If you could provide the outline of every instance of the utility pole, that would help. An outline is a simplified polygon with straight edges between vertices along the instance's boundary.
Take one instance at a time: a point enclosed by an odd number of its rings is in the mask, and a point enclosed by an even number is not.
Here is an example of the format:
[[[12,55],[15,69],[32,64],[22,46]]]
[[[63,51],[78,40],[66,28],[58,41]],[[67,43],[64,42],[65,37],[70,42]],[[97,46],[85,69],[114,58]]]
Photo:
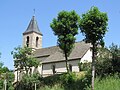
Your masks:
[[[35,83],[35,90],[36,90],[36,81]]]

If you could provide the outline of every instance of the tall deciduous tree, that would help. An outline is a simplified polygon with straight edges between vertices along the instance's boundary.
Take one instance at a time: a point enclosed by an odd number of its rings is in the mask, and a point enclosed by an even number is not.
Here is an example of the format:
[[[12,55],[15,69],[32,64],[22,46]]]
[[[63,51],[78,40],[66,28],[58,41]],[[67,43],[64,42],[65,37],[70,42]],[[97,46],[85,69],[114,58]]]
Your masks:
[[[25,71],[27,75],[28,74],[31,74],[31,69],[32,67],[36,67],[37,68],[39,64],[39,62],[35,59],[37,58],[33,57],[33,50],[31,48],[27,47],[22,47],[24,48],[18,47],[16,48],[15,49],[15,50],[10,53],[12,54],[14,59],[15,59],[14,63],[15,69],[16,67],[18,71],[19,68],[19,71]]]
[[[57,43],[60,48],[63,52],[65,56],[66,62],[67,73],[68,72],[69,72],[68,64],[67,61],[68,63],[68,58],[74,46],[75,40],[76,40],[75,35],[78,34],[78,29],[79,25],[78,24],[79,18],[78,13],[77,15],[75,11],[68,12],[66,11],[61,11],[58,15],[58,17],[53,19],[52,23],[50,25],[52,29],[54,32],[54,33],[58,38]]]
[[[103,47],[104,43],[103,38],[107,30],[108,20],[107,14],[99,11],[100,10],[96,7],[92,7],[87,13],[83,14],[82,13],[82,17],[80,21],[80,27],[81,31],[85,37],[85,41],[91,43],[92,45],[92,90],[94,90],[94,84],[95,68],[95,61],[97,53],[97,48],[98,44],[102,45]]]

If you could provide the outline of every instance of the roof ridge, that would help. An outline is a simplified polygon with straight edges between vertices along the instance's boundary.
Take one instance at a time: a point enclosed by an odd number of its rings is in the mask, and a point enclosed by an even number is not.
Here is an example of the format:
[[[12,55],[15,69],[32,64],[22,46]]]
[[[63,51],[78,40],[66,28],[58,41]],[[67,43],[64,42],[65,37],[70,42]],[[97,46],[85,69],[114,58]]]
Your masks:
[[[46,47],[42,48],[36,50],[45,49],[56,47],[60,47],[57,45],[55,46]],[[84,42],[85,44],[85,41],[79,41],[75,42],[75,44]]]

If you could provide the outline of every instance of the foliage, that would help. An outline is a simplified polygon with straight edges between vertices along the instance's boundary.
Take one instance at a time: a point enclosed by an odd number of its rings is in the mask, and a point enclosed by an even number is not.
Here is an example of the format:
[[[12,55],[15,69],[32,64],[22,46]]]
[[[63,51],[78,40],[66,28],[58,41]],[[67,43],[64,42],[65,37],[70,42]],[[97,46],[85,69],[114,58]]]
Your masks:
[[[61,77],[62,85],[65,89],[69,90],[73,90],[74,88],[73,87],[75,84],[76,78],[77,78],[75,73],[69,73],[67,74],[63,74]]]
[[[0,62],[0,90],[2,90],[4,86],[4,81],[6,78],[7,84],[7,86],[8,90],[15,90],[12,88],[14,88],[12,84],[12,83],[14,80],[14,76],[13,72],[6,67],[3,67],[3,63]]]
[[[20,47],[16,47],[18,48],[14,48],[16,49],[10,53],[12,54],[14,59],[15,59],[14,64],[15,68],[16,68],[22,72],[23,70],[24,72],[24,68],[27,74],[30,72],[27,71],[31,71],[31,68],[34,67],[38,67],[39,63],[36,59],[36,58],[33,57],[33,50],[31,48],[27,47],[22,48]],[[31,74],[31,72],[29,73]]]
[[[13,71],[9,71],[7,74],[7,85],[8,83],[7,87],[8,85],[8,90],[14,90],[14,87],[12,83],[13,83],[14,79],[14,75]]]
[[[56,75],[45,77],[40,79],[40,82],[41,80],[43,84],[41,85],[53,86],[58,83],[60,83],[61,79],[60,78],[61,74],[54,74]]]
[[[38,88],[39,80],[40,77],[38,73],[33,73],[35,74],[29,75],[25,74],[20,82],[18,87],[22,90],[34,90],[35,84],[35,82]]]
[[[111,61],[112,63],[111,54],[109,50],[110,49],[104,48],[99,48],[98,50],[98,54],[96,62],[96,74],[99,76],[103,76],[101,77],[111,74],[113,70],[112,69],[112,65]]]
[[[120,47],[117,46],[119,45],[116,45],[112,43],[112,44],[109,48],[112,55],[112,61],[113,73],[117,73],[116,72],[120,73]]]
[[[82,63],[78,63],[79,69],[79,71],[89,71],[91,68],[91,62],[87,62],[87,61],[83,63],[81,62]]]
[[[97,58],[96,65],[96,74],[99,76],[103,76],[101,77],[106,76],[110,74],[119,73],[120,73],[120,57],[119,59],[120,55],[120,48],[116,45],[112,44],[109,48],[99,48],[98,53],[99,53]]]
[[[37,58],[33,57],[33,50],[31,48],[27,47],[22,47],[24,48],[19,47],[15,48],[15,50],[10,53],[13,55],[14,60],[15,59],[14,63],[15,61],[14,65],[18,73],[19,70],[20,72],[21,76],[22,74],[22,79],[21,77],[19,82],[17,82],[16,87],[17,88],[19,88],[21,90],[22,88],[26,90],[31,90],[33,89],[33,85],[36,81],[36,84],[38,79],[38,74],[36,75],[33,74],[32,76],[32,67],[33,67],[37,68],[39,64],[39,62],[35,59]],[[17,78],[18,80],[18,76],[17,74]]]
[[[81,31],[85,37],[84,41],[85,40],[87,42],[92,44],[92,90],[94,90],[94,85],[95,69],[95,61],[97,53],[97,49],[98,45],[104,46],[104,44],[103,37],[104,37],[107,30],[108,20],[107,14],[99,11],[100,10],[96,7],[92,7],[87,13],[83,14],[82,13],[82,17],[80,21],[80,26],[79,24]]]
[[[117,74],[116,74],[112,76],[103,77],[105,78],[97,77],[96,76],[95,83],[95,90],[119,90],[120,86],[120,76]],[[48,86],[42,87],[38,90],[91,90],[91,85],[90,87],[88,83],[87,85],[88,81],[90,84],[90,80],[89,80],[91,77],[89,74],[87,75],[82,79],[81,80],[79,79],[80,80],[76,79],[77,80],[74,85],[71,86],[71,89],[67,89],[62,86],[58,84],[52,85],[54,86]]]
[[[2,79],[0,79],[0,90],[2,90],[4,85],[3,84],[4,80]]]
[[[45,84],[44,85],[42,88],[42,90],[45,90],[43,89],[48,90],[54,89],[53,90],[56,88],[56,84],[58,86],[58,90],[60,89],[61,90],[61,89],[64,90],[84,90],[88,87],[86,86],[89,86],[91,79],[91,75],[87,73],[84,72],[84,74],[82,73],[76,73],[70,72],[72,73],[66,73],[59,75],[55,75],[48,77],[43,78],[43,80],[41,80],[41,83]]]
[[[58,17],[53,19],[52,23],[50,25],[52,29],[54,32],[54,34],[58,36],[58,38],[57,43],[60,48],[63,52],[65,56],[66,62],[66,66],[68,73],[69,71],[69,69],[67,63],[68,58],[74,46],[75,40],[76,40],[75,35],[78,34],[78,25],[79,17],[76,13],[75,11],[68,12],[66,11],[61,11],[58,15]]]
[[[107,30],[107,27],[106,26],[108,25],[107,21],[108,23],[108,18],[106,13],[100,12],[98,8],[96,7],[92,7],[86,14],[82,14],[82,17],[80,21],[80,27],[81,31],[85,37],[85,41],[93,44],[96,43],[98,43],[102,45],[103,43],[103,38]]]

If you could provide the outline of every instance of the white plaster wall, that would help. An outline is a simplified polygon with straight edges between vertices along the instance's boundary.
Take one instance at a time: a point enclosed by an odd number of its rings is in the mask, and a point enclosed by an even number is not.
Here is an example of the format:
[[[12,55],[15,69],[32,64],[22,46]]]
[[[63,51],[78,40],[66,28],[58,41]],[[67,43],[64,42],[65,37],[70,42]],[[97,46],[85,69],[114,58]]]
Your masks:
[[[14,82],[18,81],[17,80],[17,71],[14,72],[15,77],[14,78]]]
[[[86,53],[82,58],[80,62],[84,63],[84,62],[88,61],[86,62],[92,62],[92,51],[89,49]]]
[[[22,74],[23,72],[20,73],[20,71],[17,71],[15,67],[14,76],[15,74],[14,81],[15,82],[17,82],[17,77],[18,79],[18,81],[22,79]],[[18,77],[17,75],[18,72]]]
[[[39,65],[37,69],[40,74],[42,74],[42,64],[40,67]]]
[[[52,69],[52,65],[55,65],[55,70],[57,74],[64,73],[62,72],[67,72],[66,68],[66,64],[65,61],[63,62],[59,62],[46,64],[43,64],[43,76],[53,75],[51,74],[53,74]],[[79,64],[80,60],[79,60],[75,60],[71,61],[67,61],[69,62],[67,63],[72,65],[72,71],[75,72],[79,72],[78,62]]]
[[[33,35],[32,40],[33,38],[32,44],[33,48],[39,49],[42,48],[42,36],[36,33],[33,33]],[[38,47],[36,47],[36,37],[40,38],[38,40]]]

